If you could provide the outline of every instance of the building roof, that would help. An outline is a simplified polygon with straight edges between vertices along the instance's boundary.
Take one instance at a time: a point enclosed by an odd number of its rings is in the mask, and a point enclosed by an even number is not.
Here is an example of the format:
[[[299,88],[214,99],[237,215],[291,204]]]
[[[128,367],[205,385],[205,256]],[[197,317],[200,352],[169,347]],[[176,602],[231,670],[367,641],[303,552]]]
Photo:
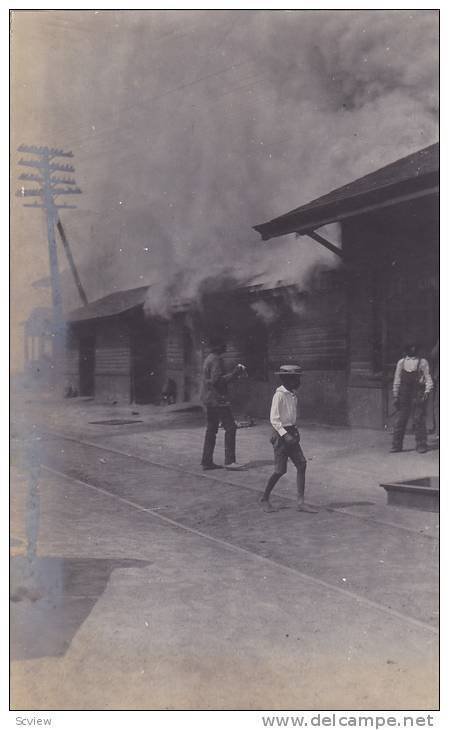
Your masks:
[[[115,292],[70,312],[66,318],[67,322],[72,323],[107,318],[119,315],[136,308],[143,307],[149,286],[145,286],[133,289]],[[265,275],[260,273],[254,275],[250,281],[246,281],[234,287],[236,292],[240,291],[250,293],[286,287],[294,283],[294,277],[290,280],[279,280],[275,282],[268,282]],[[188,309],[190,302],[186,300],[174,300],[170,310],[174,313]]]
[[[439,144],[436,143],[398,160],[373,172],[272,220],[254,227],[261,235],[263,240],[291,233],[307,233],[326,224],[410,199],[438,193],[439,175]]]
[[[77,322],[115,316],[135,308],[143,305],[145,301],[148,286],[144,286],[138,288],[115,292],[77,309],[69,313],[67,317],[67,322]]]

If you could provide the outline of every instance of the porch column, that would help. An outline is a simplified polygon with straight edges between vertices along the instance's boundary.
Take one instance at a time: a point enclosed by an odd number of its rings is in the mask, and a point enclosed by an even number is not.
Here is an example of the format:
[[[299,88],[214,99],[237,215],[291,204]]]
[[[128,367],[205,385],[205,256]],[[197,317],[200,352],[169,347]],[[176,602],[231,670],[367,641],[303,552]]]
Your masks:
[[[362,267],[353,273],[350,286],[349,321],[350,367],[349,371],[348,412],[350,425],[361,427],[382,428],[385,414],[384,381],[383,365],[386,334],[385,323],[385,309],[383,301],[383,287],[377,271],[370,267]]]

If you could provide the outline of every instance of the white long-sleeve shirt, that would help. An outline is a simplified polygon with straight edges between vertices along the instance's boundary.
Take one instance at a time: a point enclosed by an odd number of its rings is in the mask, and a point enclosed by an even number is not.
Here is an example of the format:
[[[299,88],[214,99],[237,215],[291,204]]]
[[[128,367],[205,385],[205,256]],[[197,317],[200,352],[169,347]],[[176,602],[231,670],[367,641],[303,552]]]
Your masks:
[[[286,435],[286,426],[295,426],[298,413],[298,399],[296,394],[290,391],[282,385],[274,392],[270,414],[270,420],[273,427],[281,436]]]
[[[433,387],[433,381],[430,373],[428,361],[424,358],[412,357],[406,356],[398,361],[395,372],[393,383],[393,398],[398,396],[401,379],[401,375],[404,369],[407,372],[415,372],[419,364],[420,378],[425,385],[425,393],[429,394]]]

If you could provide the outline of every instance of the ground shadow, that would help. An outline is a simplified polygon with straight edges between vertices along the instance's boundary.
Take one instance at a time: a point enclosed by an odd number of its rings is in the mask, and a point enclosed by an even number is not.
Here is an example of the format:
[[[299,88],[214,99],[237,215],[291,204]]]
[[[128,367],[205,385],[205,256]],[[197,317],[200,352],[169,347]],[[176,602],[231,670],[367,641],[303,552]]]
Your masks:
[[[243,465],[245,469],[255,468],[265,466],[273,466],[273,459],[258,459],[260,460],[255,460],[248,462],[247,462]]]
[[[345,502],[331,502],[326,505],[327,508],[332,509],[339,509],[348,507],[359,506],[371,506],[376,504],[369,501],[347,501]]]
[[[429,443],[427,446],[427,451],[430,451],[439,450],[439,443]],[[402,453],[408,453],[417,452],[416,447],[412,447],[410,448],[404,448],[402,449]]]
[[[144,422],[142,420],[134,419],[104,419],[106,420],[89,421],[89,425],[104,425],[119,426],[133,424],[139,424]]]
[[[31,560],[24,556],[11,558],[10,583],[11,619],[10,647],[12,660],[19,660],[64,655],[77,631],[90,613],[96,602],[107,586],[112,571],[119,568],[142,568],[150,564],[148,561],[127,559],[36,557]]]

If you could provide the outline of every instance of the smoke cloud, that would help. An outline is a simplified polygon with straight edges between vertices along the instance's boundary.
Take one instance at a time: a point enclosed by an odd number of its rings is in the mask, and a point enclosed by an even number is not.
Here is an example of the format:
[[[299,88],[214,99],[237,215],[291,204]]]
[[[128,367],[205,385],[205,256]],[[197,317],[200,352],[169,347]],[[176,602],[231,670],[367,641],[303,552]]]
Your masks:
[[[307,238],[286,237],[263,243],[252,227],[433,142],[437,139],[438,15],[436,11],[358,11],[58,11],[14,13],[13,42],[26,43],[27,33],[34,36],[34,52],[44,69],[33,98],[36,129],[41,128],[43,137],[17,140],[73,148],[77,182],[84,189],[76,210],[61,213],[90,300],[116,290],[151,284],[146,309],[152,313],[166,314],[172,302],[198,297],[202,282],[209,278],[268,285],[285,282],[307,287],[308,275],[317,265],[335,266],[335,256]],[[264,320],[271,317],[264,304],[258,304],[253,311]],[[327,231],[331,240],[338,242],[338,229]]]

